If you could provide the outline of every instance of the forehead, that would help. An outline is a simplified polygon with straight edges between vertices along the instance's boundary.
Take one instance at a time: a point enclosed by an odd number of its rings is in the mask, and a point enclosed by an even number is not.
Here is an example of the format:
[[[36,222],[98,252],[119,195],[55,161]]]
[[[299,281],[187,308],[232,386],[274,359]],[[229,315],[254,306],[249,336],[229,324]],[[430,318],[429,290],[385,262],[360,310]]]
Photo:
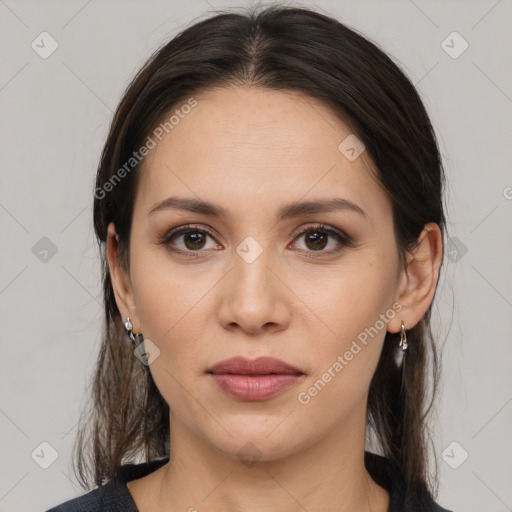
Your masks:
[[[294,92],[276,91],[255,87],[213,88],[193,97],[197,104],[191,109],[183,109],[184,114],[174,117],[175,122],[164,131],[160,140],[154,137],[156,146],[146,158],[137,195],[146,210],[169,195],[206,199],[225,205],[228,215],[232,208],[237,214],[256,206],[266,209],[303,198],[308,199],[342,197],[376,213],[390,207],[386,194],[372,175],[373,164],[365,150],[354,160],[349,160],[340,148],[340,144],[354,136],[349,126],[327,107],[316,99]]]

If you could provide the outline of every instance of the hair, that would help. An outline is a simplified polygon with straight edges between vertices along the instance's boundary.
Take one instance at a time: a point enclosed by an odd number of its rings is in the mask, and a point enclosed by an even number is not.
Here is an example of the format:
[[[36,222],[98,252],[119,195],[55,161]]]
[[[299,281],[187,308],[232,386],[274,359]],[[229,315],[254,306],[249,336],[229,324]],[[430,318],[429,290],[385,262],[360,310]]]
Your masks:
[[[308,8],[273,5],[261,9],[252,7],[243,13],[224,11],[190,25],[154,53],[130,82],[114,114],[98,167],[95,186],[93,220],[101,257],[104,309],[104,328],[91,388],[92,409],[82,414],[75,447],[75,467],[82,487],[88,488],[90,480],[99,486],[112,478],[120,466],[143,452],[147,461],[169,455],[169,407],[158,390],[147,366],[139,363],[127,338],[115,300],[105,252],[108,223],[114,222],[119,239],[119,261],[129,270],[129,245],[134,201],[143,160],[133,163],[134,154],[165,117],[196,94],[214,87],[253,86],[272,90],[296,92],[321,101],[351,127],[363,143],[376,168],[376,178],[388,194],[392,204],[395,239],[401,266],[407,252],[414,248],[425,224],[435,222],[445,234],[443,199],[444,173],[435,134],[424,106],[414,86],[397,64],[374,43],[337,20]],[[432,441],[427,423],[439,382],[439,361],[430,325],[431,304],[421,321],[407,332],[409,344],[403,365],[398,366],[394,358],[398,335],[387,332],[377,368],[370,384],[367,407],[367,425],[375,436],[380,453],[388,458],[405,482],[406,492],[429,497],[436,494],[429,473],[429,445]],[[429,380],[431,385],[431,401],[427,404]]]

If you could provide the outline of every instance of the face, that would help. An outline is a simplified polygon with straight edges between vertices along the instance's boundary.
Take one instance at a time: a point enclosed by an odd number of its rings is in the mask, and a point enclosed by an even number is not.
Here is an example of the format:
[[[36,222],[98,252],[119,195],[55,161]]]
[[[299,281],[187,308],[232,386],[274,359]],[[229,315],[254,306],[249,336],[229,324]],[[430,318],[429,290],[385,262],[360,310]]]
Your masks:
[[[211,90],[194,97],[198,104],[167,133],[147,157],[137,192],[131,234],[129,280],[133,303],[130,311],[118,300],[119,307],[131,316],[135,332],[141,332],[161,351],[149,367],[155,381],[171,410],[171,432],[173,422],[216,449],[234,457],[247,442],[253,442],[265,461],[299,452],[324,439],[360,440],[364,433],[367,394],[380,354],[389,319],[397,315],[398,255],[394,236],[391,201],[372,176],[372,162],[364,151],[357,157],[342,143],[353,131],[322,103],[296,93],[237,87]],[[208,372],[216,363],[237,355],[251,360],[264,355],[278,358],[301,371],[288,388],[268,398],[252,400],[238,398],[222,390]],[[170,196],[211,203],[224,214],[178,208],[164,202]],[[293,203],[333,201],[339,199],[337,208],[284,209]]]

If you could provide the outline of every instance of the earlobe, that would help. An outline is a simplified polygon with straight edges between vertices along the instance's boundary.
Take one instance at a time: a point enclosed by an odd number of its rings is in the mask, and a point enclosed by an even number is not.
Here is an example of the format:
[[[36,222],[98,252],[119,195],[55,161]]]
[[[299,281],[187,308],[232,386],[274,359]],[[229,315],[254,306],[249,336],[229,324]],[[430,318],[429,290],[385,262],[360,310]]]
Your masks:
[[[130,317],[130,320],[133,325],[133,329],[136,333],[141,331],[140,324],[134,300],[133,292],[129,274],[120,261],[119,254],[119,238],[116,232],[114,223],[112,222],[108,225],[106,248],[106,253],[112,285],[117,305],[122,318]]]
[[[401,330],[400,319],[404,320],[406,330],[413,328],[423,317],[433,300],[438,280],[443,254],[443,244],[441,231],[437,223],[427,223],[420,235],[416,247],[407,254],[407,262],[402,274],[399,289],[399,294],[395,300],[403,306],[399,319],[395,318],[388,323],[388,331],[395,333]]]

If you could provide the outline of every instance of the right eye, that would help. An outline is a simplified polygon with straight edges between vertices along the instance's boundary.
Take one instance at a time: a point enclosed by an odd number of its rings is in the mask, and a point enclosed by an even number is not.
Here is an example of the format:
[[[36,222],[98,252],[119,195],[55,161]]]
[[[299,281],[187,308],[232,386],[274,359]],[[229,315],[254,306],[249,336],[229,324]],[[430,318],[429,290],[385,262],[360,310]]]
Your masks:
[[[164,236],[160,242],[160,244],[164,246],[169,250],[175,253],[186,256],[198,257],[199,253],[203,251],[208,236],[209,237],[213,238],[213,235],[207,230],[203,228],[199,228],[191,225],[187,225],[172,230],[164,235]],[[182,238],[182,243],[185,248],[177,248],[177,244],[174,240]]]

